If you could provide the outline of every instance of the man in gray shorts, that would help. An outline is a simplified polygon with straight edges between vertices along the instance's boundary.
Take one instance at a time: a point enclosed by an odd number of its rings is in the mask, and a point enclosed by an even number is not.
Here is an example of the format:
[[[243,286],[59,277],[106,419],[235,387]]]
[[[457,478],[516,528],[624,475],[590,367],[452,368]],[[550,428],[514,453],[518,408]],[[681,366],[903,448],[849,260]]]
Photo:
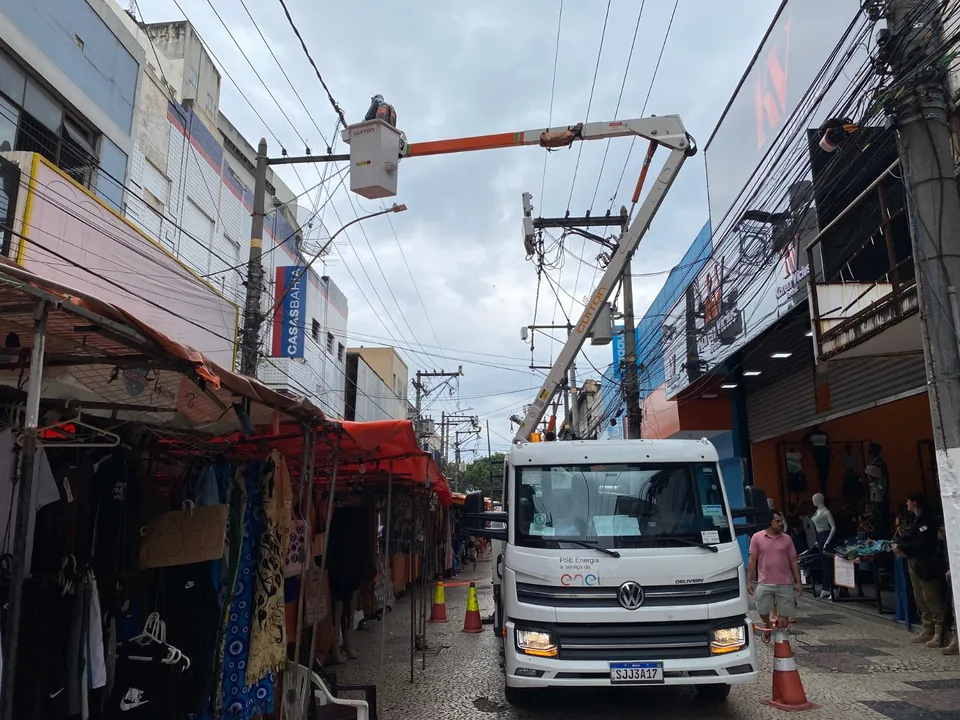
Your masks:
[[[797,554],[791,537],[784,532],[785,522],[782,513],[773,511],[770,527],[753,535],[751,539],[748,572],[748,594],[755,595],[758,613],[769,628],[770,618],[775,609],[777,626],[785,629],[796,613],[796,600],[803,592]],[[763,642],[769,642],[770,632],[763,632]]]

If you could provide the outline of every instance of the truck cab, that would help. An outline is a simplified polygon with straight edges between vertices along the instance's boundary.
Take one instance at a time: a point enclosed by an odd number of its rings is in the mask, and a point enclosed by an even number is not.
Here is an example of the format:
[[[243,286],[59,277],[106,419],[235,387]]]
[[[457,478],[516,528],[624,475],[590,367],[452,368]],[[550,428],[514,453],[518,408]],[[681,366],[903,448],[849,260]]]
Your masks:
[[[506,520],[506,530],[494,535],[494,581],[497,604],[495,626],[502,641],[506,695],[510,702],[519,702],[537,688],[630,685],[694,685],[706,699],[723,700],[732,685],[758,682],[757,656],[747,612],[746,576],[714,446],[705,440],[619,440],[516,443],[505,458],[502,520]]]

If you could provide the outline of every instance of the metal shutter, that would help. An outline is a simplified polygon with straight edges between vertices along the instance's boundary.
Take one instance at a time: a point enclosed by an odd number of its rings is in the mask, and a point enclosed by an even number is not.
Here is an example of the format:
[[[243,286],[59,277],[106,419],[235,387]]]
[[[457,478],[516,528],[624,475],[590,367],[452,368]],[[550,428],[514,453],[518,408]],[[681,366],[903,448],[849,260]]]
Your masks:
[[[794,372],[775,383],[747,396],[747,419],[750,442],[754,443],[814,425],[818,422],[885,402],[910,393],[922,392],[926,386],[926,373],[922,354],[892,357],[839,360],[829,363],[830,410],[818,416],[815,405],[814,372],[810,367]]]
[[[858,408],[926,388],[926,370],[922,353],[894,357],[868,358],[844,361],[838,360],[830,364],[828,370],[831,406],[829,415]]]
[[[810,367],[805,367],[793,373],[755,393],[747,393],[747,411],[748,433],[751,442],[757,442],[763,439],[773,437],[810,424],[816,416],[815,405],[814,370]]]

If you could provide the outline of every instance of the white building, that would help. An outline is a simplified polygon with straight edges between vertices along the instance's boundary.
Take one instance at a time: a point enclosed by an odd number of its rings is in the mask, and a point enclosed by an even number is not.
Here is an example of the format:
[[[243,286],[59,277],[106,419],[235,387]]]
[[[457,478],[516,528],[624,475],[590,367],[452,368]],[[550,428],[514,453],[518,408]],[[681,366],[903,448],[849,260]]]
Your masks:
[[[151,236],[242,308],[245,294],[246,265],[249,249],[256,151],[220,111],[220,74],[191,25],[185,21],[140,26],[111,0],[106,0],[136,40],[145,57],[131,159],[126,214]],[[299,326],[305,340],[297,358],[273,344],[273,317],[268,317],[260,337],[264,356],[258,368],[258,377],[272,387],[312,398],[330,417],[343,418],[348,305],[345,297],[332,280],[311,270],[306,285],[306,311]],[[265,283],[261,309],[266,313],[274,306],[277,269],[306,264],[300,249],[301,240],[295,194],[268,168],[263,262]]]

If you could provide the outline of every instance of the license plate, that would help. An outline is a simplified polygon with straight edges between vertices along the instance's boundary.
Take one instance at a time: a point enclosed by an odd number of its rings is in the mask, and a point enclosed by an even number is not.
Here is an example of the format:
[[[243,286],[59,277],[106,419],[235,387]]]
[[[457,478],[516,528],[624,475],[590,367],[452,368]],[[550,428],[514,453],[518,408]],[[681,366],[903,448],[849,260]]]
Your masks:
[[[625,663],[610,663],[610,679],[612,684],[652,684],[664,682],[662,662],[629,662]]]

